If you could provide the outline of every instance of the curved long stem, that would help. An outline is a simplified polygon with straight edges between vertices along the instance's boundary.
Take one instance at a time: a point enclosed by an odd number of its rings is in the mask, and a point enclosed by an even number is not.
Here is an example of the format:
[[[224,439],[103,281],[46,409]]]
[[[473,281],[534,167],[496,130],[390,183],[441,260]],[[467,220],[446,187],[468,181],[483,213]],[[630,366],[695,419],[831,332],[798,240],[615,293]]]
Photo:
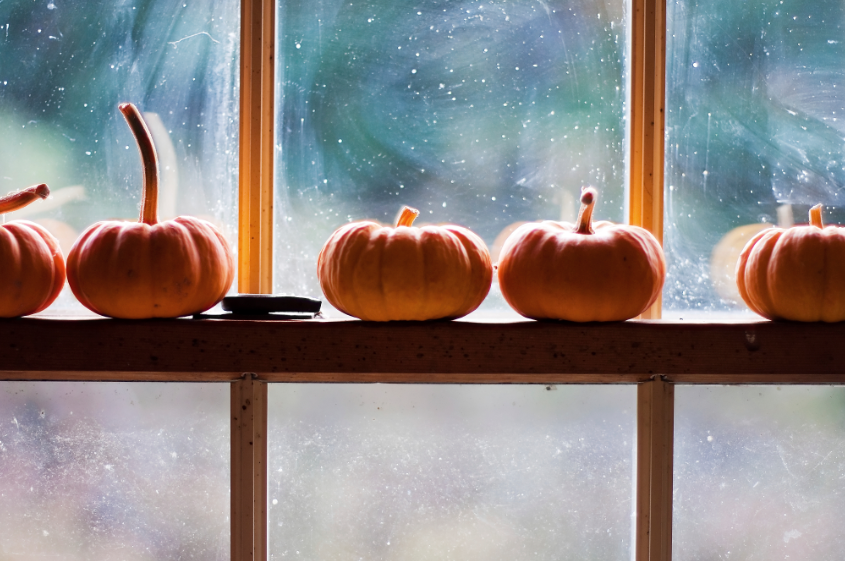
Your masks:
[[[138,146],[142,163],[144,179],[142,196],[141,209],[139,221],[151,225],[158,223],[157,208],[159,175],[157,154],[153,143],[152,136],[137,107],[130,103],[123,103],[119,105],[119,109],[124,116],[130,128]]]
[[[581,205],[576,224],[576,232],[580,234],[593,234],[592,223],[592,217],[593,211],[597,197],[597,192],[595,188],[591,187],[587,187],[582,190],[580,201]]]
[[[50,190],[46,184],[39,184],[27,188],[15,193],[0,197],[0,214],[11,212],[27,206],[33,202],[40,199],[45,199],[50,195]]]
[[[396,227],[402,226],[406,226],[411,227],[415,219],[419,216],[420,212],[416,209],[406,206],[402,208],[402,209],[398,218],[396,222]]]
[[[817,204],[810,209],[809,214],[810,224],[819,228],[823,228],[822,213],[822,204]]]

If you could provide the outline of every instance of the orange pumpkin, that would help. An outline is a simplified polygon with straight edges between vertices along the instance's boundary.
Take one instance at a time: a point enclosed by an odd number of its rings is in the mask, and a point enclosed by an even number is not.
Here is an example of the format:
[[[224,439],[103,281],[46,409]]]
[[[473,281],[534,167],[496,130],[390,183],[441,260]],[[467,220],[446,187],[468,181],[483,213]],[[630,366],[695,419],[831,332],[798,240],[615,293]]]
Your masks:
[[[143,195],[139,222],[103,221],[88,228],[74,244],[68,257],[68,282],[74,294],[81,303],[96,313],[117,318],[135,319],[176,317],[202,312],[213,306],[225,296],[234,278],[234,262],[232,254],[224,237],[210,222],[193,217],[183,216],[162,222],[157,220],[157,205],[159,174],[157,157],[150,133],[136,107],[126,103],[119,106],[131,129],[138,144],[144,171]]]
[[[615,224],[603,221],[592,223],[592,214],[598,192],[592,188],[582,190],[580,211],[576,224],[548,221],[525,224],[512,233],[503,246],[498,265],[499,284],[504,298],[519,313],[532,319],[556,319],[582,322],[593,321],[619,321],[638,316],[656,301],[665,280],[665,260],[659,243],[652,234],[640,227]]]
[[[836,322],[845,320],[845,229],[833,226],[824,227],[821,213],[822,205],[817,205],[810,210],[810,224],[788,228],[772,228],[762,231],[750,240],[741,253],[736,268],[737,286],[744,302],[755,312],[767,318],[810,322],[815,321]]]
[[[322,249],[318,258],[317,273],[323,292],[330,303],[344,313],[369,321],[412,320],[426,320],[462,317],[477,308],[489,292],[492,279],[492,265],[488,251],[482,239],[467,229],[455,225],[412,227],[418,211],[404,207],[395,227],[384,227],[372,222],[356,222],[345,225],[333,233]]]
[[[27,315],[43,311],[57,298],[65,282],[65,264],[57,239],[42,226],[25,220],[20,220],[0,225],[0,317],[7,318]],[[37,200],[46,198],[50,192],[47,185],[41,184],[7,196],[0,198],[0,215],[23,207]]]

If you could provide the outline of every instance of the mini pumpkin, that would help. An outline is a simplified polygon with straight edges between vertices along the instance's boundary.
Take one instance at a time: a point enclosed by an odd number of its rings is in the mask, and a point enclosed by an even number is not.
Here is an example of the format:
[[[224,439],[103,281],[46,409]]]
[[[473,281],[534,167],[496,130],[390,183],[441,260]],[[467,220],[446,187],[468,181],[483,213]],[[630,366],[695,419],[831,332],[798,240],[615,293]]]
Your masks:
[[[602,221],[592,223],[592,215],[598,192],[592,187],[582,190],[580,210],[576,224],[548,221],[525,224],[514,231],[503,245],[498,264],[499,285],[506,301],[521,315],[535,319],[554,319],[580,322],[597,321],[621,321],[637,316],[654,303],[660,294],[665,278],[665,259],[659,243],[653,235],[643,228]]]
[[[43,311],[57,298],[65,283],[65,264],[57,239],[43,227],[30,221],[18,220],[0,225],[0,317],[7,318],[27,315]],[[26,206],[37,200],[48,198],[50,191],[46,184],[40,184],[0,198],[0,214],[5,214]]]
[[[159,223],[157,216],[157,206],[159,177],[158,161],[151,135],[138,109],[132,104],[124,103],[119,106],[138,144],[144,172],[144,183],[139,222],[105,221],[90,226],[74,244],[68,257],[68,282],[74,294],[82,304],[98,314],[117,318],[134,319],[177,317],[202,312],[213,306],[223,298],[232,284],[235,269],[233,257],[225,238],[210,222],[185,215]]]
[[[824,226],[822,218],[822,205],[817,205],[809,211],[810,224],[785,228],[770,228],[759,233],[748,242],[738,258],[736,269],[736,283],[743,300],[755,312],[767,318],[809,322],[837,322],[845,320],[845,229],[834,226]]]
[[[404,207],[394,228],[370,222],[354,222],[341,227],[332,234],[319,254],[317,268],[319,282],[328,301],[339,310],[349,315],[371,321],[412,320],[428,320],[462,317],[477,308],[489,292],[492,279],[492,265],[488,251],[481,238],[466,228],[455,225],[412,227],[418,211]]]

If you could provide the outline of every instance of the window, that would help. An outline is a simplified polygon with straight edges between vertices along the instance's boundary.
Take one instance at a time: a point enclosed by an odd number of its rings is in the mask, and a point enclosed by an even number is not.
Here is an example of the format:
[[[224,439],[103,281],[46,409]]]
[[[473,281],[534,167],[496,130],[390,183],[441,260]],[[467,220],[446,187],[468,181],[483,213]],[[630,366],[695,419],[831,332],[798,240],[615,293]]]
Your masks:
[[[152,0],[134,3],[69,1],[5,2],[0,8],[0,33],[3,43],[0,54],[0,193],[5,194],[35,183],[47,183],[52,191],[52,199],[15,212],[14,217],[35,220],[58,237],[65,255],[80,233],[97,221],[113,219],[137,220],[141,194],[142,175],[137,147],[116,105],[127,100],[136,103],[144,112],[159,152],[161,177],[159,215],[163,220],[187,213],[214,221],[233,246],[237,241],[238,118],[237,104],[238,2]],[[49,313],[85,313],[67,286]]]
[[[736,388],[720,388],[699,393],[699,386],[712,384],[764,384],[762,401],[767,404],[778,392],[772,385],[845,383],[841,365],[845,361],[845,351],[841,347],[842,328],[839,326],[760,323],[745,319],[743,323],[629,322],[614,325],[569,325],[556,323],[462,321],[429,324],[370,325],[343,321],[283,323],[171,320],[161,322],[121,322],[96,320],[34,318],[0,321],[0,392],[24,386],[30,392],[41,392],[45,382],[73,382],[70,386],[75,393],[80,382],[98,382],[90,392],[100,392],[100,382],[119,381],[121,385],[107,384],[106,394],[132,381],[132,392],[142,392],[148,382],[170,382],[160,391],[175,403],[193,404],[194,397],[205,392],[215,393],[213,412],[206,417],[190,418],[188,425],[215,434],[215,452],[192,451],[198,466],[202,461],[219,460],[211,469],[218,477],[225,473],[225,460],[220,460],[220,442],[227,441],[220,433],[220,412],[226,410],[226,404],[219,401],[221,388],[228,388],[230,414],[228,449],[230,450],[229,484],[228,484],[230,527],[217,534],[219,541],[209,545],[205,536],[202,546],[210,549],[183,549],[173,557],[212,552],[225,557],[226,538],[233,558],[267,559],[267,543],[270,554],[282,556],[286,549],[275,544],[287,537],[280,509],[290,504],[268,493],[289,485],[289,497],[297,505],[296,484],[306,492],[320,476],[312,469],[292,480],[289,478],[290,456],[314,460],[308,439],[316,442],[316,434],[337,445],[329,447],[341,454],[341,462],[350,460],[350,448],[370,450],[367,456],[373,458],[376,449],[390,448],[383,435],[367,436],[366,433],[354,433],[352,425],[331,424],[326,416],[316,419],[308,417],[307,401],[296,402],[291,394],[311,395],[312,404],[328,399],[332,405],[313,405],[331,413],[354,407],[355,401],[342,400],[332,392],[392,392],[391,407],[404,395],[408,403],[428,395],[434,410],[448,406],[448,396],[527,392],[537,399],[570,400],[569,396],[583,396],[588,401],[618,394],[628,403],[605,415],[604,406],[590,403],[587,409],[606,420],[624,414],[625,420],[603,430],[613,435],[613,449],[602,449],[615,469],[613,481],[603,485],[589,479],[589,492],[618,496],[626,513],[634,515],[626,535],[619,514],[624,511],[618,504],[608,513],[601,512],[596,503],[587,505],[580,517],[558,517],[557,512],[550,515],[559,524],[561,519],[574,520],[568,529],[590,544],[590,550],[605,556],[625,556],[632,547],[636,559],[654,561],[670,560],[673,553],[679,558],[695,557],[697,545],[678,541],[697,534],[696,524],[712,515],[705,504],[691,512],[686,501],[673,502],[673,483],[694,488],[704,475],[689,466],[709,449],[697,439],[701,430],[693,422],[698,410],[714,410],[705,392],[728,395]],[[218,180],[204,194],[206,209],[219,208],[224,222],[234,228],[234,209],[238,209],[239,287],[242,292],[270,292],[275,287],[298,291],[310,290],[306,276],[309,254],[320,244],[320,229],[332,229],[331,220],[341,221],[349,217],[342,217],[328,191],[321,190],[320,181],[338,181],[342,185],[359,171],[357,165],[383,163],[373,158],[372,147],[386,139],[391,147],[390,159],[385,165],[394,184],[375,185],[370,203],[377,207],[377,218],[389,219],[393,203],[378,201],[395,192],[396,169],[414,172],[419,155],[400,143],[408,140],[383,124],[395,107],[409,108],[421,100],[475,105],[472,96],[440,99],[440,83],[445,92],[459,92],[437,75],[435,95],[423,97],[423,89],[414,90],[415,77],[422,73],[422,67],[414,68],[417,51],[421,58],[433,56],[430,51],[409,49],[417,40],[412,38],[438,32],[440,21],[463,34],[461,38],[477,38],[481,57],[486,44],[498,42],[487,26],[481,26],[480,4],[467,7],[476,12],[461,13],[454,6],[437,7],[448,11],[442,16],[433,9],[408,14],[416,26],[416,18],[429,23],[408,40],[404,34],[390,35],[403,22],[404,5],[392,5],[373,14],[367,5],[347,6],[346,3],[319,2],[313,7],[316,23],[305,13],[286,7],[280,20],[273,18],[276,7],[271,1],[243,0],[241,25],[244,37],[238,42],[232,27],[238,19],[232,6],[208,5],[201,21],[218,23],[220,27],[191,27],[181,19],[179,5],[151,4],[139,12],[149,18],[175,13],[173,27],[149,31],[167,35],[163,43],[144,44],[144,49],[158,49],[161,77],[172,67],[187,60],[199,61],[204,76],[206,71],[220,79],[212,84],[220,97],[208,102],[218,108],[212,123],[195,128],[214,130],[215,146],[213,154],[222,158],[209,164],[211,169],[223,170],[215,176]],[[684,29],[698,30],[698,37],[707,35],[678,15],[685,10],[698,13],[692,4],[670,4],[667,15],[663,3],[638,0],[629,5],[572,2],[564,5],[572,8],[571,16],[557,18],[557,5],[499,7],[486,23],[515,22],[512,38],[565,30],[572,25],[583,25],[581,38],[565,46],[570,58],[559,59],[560,52],[541,48],[543,43],[535,36],[534,43],[526,39],[526,46],[482,58],[486,63],[502,65],[501,60],[513,61],[513,70],[507,67],[509,81],[475,93],[491,103],[501,96],[501,107],[490,104],[486,113],[504,122],[508,132],[504,139],[488,136],[489,144],[479,150],[444,145],[446,138],[428,128],[424,118],[422,123],[409,118],[404,124],[413,140],[435,145],[437,149],[426,148],[425,155],[436,163],[436,153],[446,149],[467,151],[466,167],[448,171],[444,166],[434,177],[433,184],[399,183],[400,191],[416,191],[414,204],[449,213],[462,208],[462,215],[488,215],[494,207],[492,196],[509,198],[512,187],[516,193],[536,186],[538,191],[552,189],[532,203],[503,213],[502,222],[525,218],[529,211],[546,213],[555,218],[565,205],[563,195],[543,182],[518,184],[524,175],[514,172],[528,169],[538,161],[543,174],[550,174],[557,163],[547,157],[551,139],[529,131],[528,119],[534,116],[526,109],[522,89],[512,99],[503,93],[522,85],[513,73],[534,73],[532,57],[540,51],[539,64],[549,64],[551,75],[535,75],[537,90],[571,84],[565,76],[572,68],[595,68],[599,64],[601,71],[595,71],[585,88],[585,98],[569,95],[570,91],[557,100],[571,106],[572,114],[554,116],[549,125],[581,129],[582,122],[593,127],[594,136],[584,136],[595,151],[587,151],[566,163],[575,178],[603,181],[603,187],[610,192],[605,199],[609,218],[626,218],[662,234],[663,209],[663,175],[667,176],[667,186],[676,186],[676,175],[687,173],[670,153],[663,168],[662,110],[664,72],[663,30],[669,30],[669,100],[689,94],[674,81],[677,66],[672,44],[680,21]],[[686,257],[679,237],[682,226],[695,224],[676,213],[680,204],[674,189],[667,191],[667,248],[679,252],[671,255],[675,282],[664,295],[667,311],[679,310],[685,313],[697,307],[708,310],[728,309],[728,302],[717,301],[712,288],[703,288],[688,298],[676,291]],[[461,200],[462,195],[435,189],[449,186],[454,177],[474,182],[472,169],[484,171],[480,162],[487,162],[490,154],[504,153],[505,169],[513,167],[492,187],[485,207],[474,207]],[[370,50],[350,40],[346,23],[337,32],[321,39],[330,18],[365,28],[378,23],[381,35],[374,40],[398,40],[393,58],[359,61],[358,53],[374,56],[382,49]],[[502,539],[502,535],[489,533],[489,526],[458,523],[467,520],[458,515],[454,523],[433,508],[426,529],[413,529],[403,535],[404,543],[429,544],[442,528],[465,529],[464,536]],[[0,3],[0,15],[9,20],[4,22],[0,37],[13,35],[15,18],[30,18],[39,23],[64,14],[65,5],[51,3],[33,10],[22,10],[19,4]],[[484,423],[472,420],[476,410],[464,414],[470,426],[456,429],[453,433],[435,427],[445,440],[463,435],[477,445],[467,449],[472,454],[477,452],[479,442],[505,449],[518,462],[530,457],[531,451],[509,447],[513,440],[494,445],[486,436],[471,431]],[[189,480],[190,475],[180,475],[188,494],[208,489],[212,506],[208,510],[219,527],[220,493],[226,483]],[[799,524],[761,539],[767,542],[780,539],[787,548],[802,547],[809,535]],[[296,135],[297,118],[305,131],[305,116],[313,100],[327,107],[332,119],[308,124],[310,133]],[[60,119],[67,118],[66,105],[56,106],[54,151],[62,154],[60,132],[75,140],[64,139],[73,146],[80,141]],[[414,467],[413,464],[390,460],[386,464],[353,459],[352,468],[372,469],[373,478],[387,477],[390,467]],[[360,112],[371,111],[378,121],[359,128],[344,120],[342,106],[350,103]],[[112,149],[122,154],[116,161],[135,167],[137,161],[132,149],[119,142],[120,126],[113,126]],[[316,79],[327,65],[332,78],[349,71],[348,88],[338,90],[338,83],[329,97],[321,93],[323,83],[329,91],[329,80]],[[139,88],[164,107],[176,101],[156,90],[167,87],[167,82],[142,82]],[[188,153],[194,142],[183,139],[184,151],[175,140],[174,149],[180,162],[203,162],[209,152]],[[233,84],[238,81],[232,56],[236,51],[241,55],[240,106],[236,120],[232,106]],[[138,22],[142,16],[133,16],[140,6],[117,7],[113,20],[127,28],[136,29],[125,22]],[[433,58],[444,61],[443,68],[430,67],[439,72],[463,67],[460,50],[454,54],[450,49]],[[273,254],[281,255],[292,241],[286,235],[300,235],[307,241],[293,254],[292,262],[273,261]],[[8,101],[14,98],[0,89],[0,111],[13,114],[13,119],[32,110],[30,105],[19,111]],[[703,259],[699,256],[689,286],[705,286],[709,281]],[[543,416],[546,411],[540,406],[530,406],[530,413],[538,415],[536,435],[558,426]],[[502,512],[527,511],[520,498],[506,493],[504,499],[494,499],[504,504]],[[81,179],[68,179],[69,184],[112,173],[94,166],[75,172]],[[816,491],[803,495],[795,493],[789,507],[805,505],[811,514]],[[362,218],[370,207],[364,200],[360,203],[342,188],[337,192],[358,205],[352,218]],[[127,81],[118,81],[114,88],[127,88],[130,92],[143,72],[128,69]],[[601,519],[609,524],[612,539],[588,534],[598,526],[590,521]],[[322,526],[337,529],[326,522],[325,502],[318,504],[315,514],[308,515]],[[795,448],[811,455],[836,449],[828,439],[817,447]],[[668,139],[677,139],[673,106],[667,106]],[[543,526],[550,519],[527,512],[527,524],[541,527],[541,532],[553,526]],[[489,242],[501,224],[497,213],[483,228]],[[820,555],[837,556],[838,541],[826,542],[823,548],[812,549]],[[114,214],[133,207],[131,196],[123,202],[107,201]],[[34,409],[37,399],[30,399],[23,408],[39,425],[41,408]],[[704,442],[721,444],[728,429],[704,435]],[[189,103],[174,108],[189,107],[183,122],[203,125],[201,120],[189,120],[199,110]],[[387,386],[386,384],[486,384],[481,387],[452,386]],[[192,496],[185,498],[187,511],[210,504]],[[419,99],[388,96],[403,90],[420,91]],[[312,73],[307,85],[298,95],[295,78]],[[441,546],[460,552],[466,541],[439,542]],[[734,5],[716,4],[712,16],[730,13]],[[415,442],[408,438],[408,446],[434,448],[437,444],[423,439]],[[523,422],[513,421],[513,426],[506,415],[493,415],[493,424],[506,422],[512,428]],[[346,527],[340,528],[363,548],[361,540],[367,539]],[[506,469],[491,471],[500,456],[491,456],[488,473],[510,475]],[[386,66],[385,74],[366,72],[366,64]],[[238,122],[238,156],[234,158],[233,123]],[[557,495],[575,501],[581,507],[585,498],[574,493]],[[18,63],[0,65],[0,72],[18,72]],[[620,449],[636,442],[627,461],[621,457]],[[363,80],[375,89],[362,89],[351,78],[373,78]],[[31,82],[17,95],[26,101],[29,90],[38,88]],[[777,450],[776,439],[760,444],[760,449]],[[240,182],[235,206],[233,181],[235,169]],[[686,202],[690,209],[705,210],[693,197]],[[2,420],[3,433],[14,436],[8,419]],[[434,112],[445,109],[426,108],[425,114],[434,126]],[[33,542],[38,553],[50,545],[49,541]],[[196,137],[198,144],[208,148],[205,131]],[[366,142],[346,142],[348,134],[366,138]],[[181,4],[185,11],[201,9],[203,4]],[[196,77],[192,72],[176,73],[176,80]],[[474,132],[482,131],[476,121],[463,124]],[[62,35],[52,34],[45,45],[57,44]],[[139,545],[125,548],[127,555],[143,551]],[[364,412],[371,413],[376,397],[368,399]],[[703,181],[683,185],[695,193]],[[293,90],[276,106],[275,95]],[[86,10],[74,10],[75,17],[84,21]],[[701,136],[689,136],[689,145],[695,147]],[[319,48],[324,47],[343,61],[327,54],[319,55]],[[351,387],[328,385],[324,383],[367,384]],[[318,461],[325,448],[313,445]],[[166,415],[156,415],[155,423],[167,423]],[[56,210],[56,219],[64,219],[66,209]],[[4,89],[14,82],[0,75]],[[507,477],[498,481],[500,488],[508,489]],[[636,417],[633,417],[633,390],[636,389]],[[555,454],[537,441],[541,453]],[[268,434],[267,427],[288,427],[283,434],[276,428]],[[313,543],[302,540],[309,552],[315,551]],[[517,536],[530,530],[510,527]],[[138,496],[155,491],[154,487],[140,490]],[[578,426],[596,424],[603,427],[595,418]],[[545,500],[529,482],[528,490]],[[26,492],[26,487],[14,486],[14,493]],[[127,458],[138,450],[123,448]],[[299,422],[302,433],[288,428]],[[279,59],[275,58],[277,24]],[[200,49],[180,57],[188,47]],[[21,131],[36,125],[21,122]],[[333,142],[330,132],[343,131]],[[286,56],[294,63],[281,68]],[[462,134],[459,126],[446,135]],[[787,397],[788,403],[800,402],[801,398]],[[88,210],[79,200],[69,203]],[[355,474],[334,471],[341,478]],[[325,488],[313,494],[326,498]],[[206,165],[190,168],[205,173]],[[659,317],[659,306],[648,317]],[[490,313],[497,314],[494,297]],[[629,193],[623,194],[621,189],[629,183]],[[587,384],[560,389],[565,384]],[[385,77],[392,77],[387,84],[378,82]],[[614,164],[608,164],[603,157],[614,158]],[[521,57],[527,58],[531,66],[524,66]],[[618,121],[629,131],[625,133],[616,124]],[[346,520],[352,519],[347,503]],[[399,508],[396,519],[406,516]],[[64,176],[59,174],[59,185],[63,186]],[[95,479],[98,490],[105,484]],[[18,137],[4,134],[6,141]],[[367,512],[382,511],[381,505]],[[384,102],[376,105],[370,96]],[[123,402],[116,399],[110,405],[115,406]],[[540,152],[533,155],[525,146]],[[371,496],[376,503],[384,497]],[[624,434],[630,434],[631,441],[624,440]],[[668,29],[663,16],[669,15]],[[158,459],[169,462],[167,454]],[[393,423],[402,431],[402,422]],[[159,526],[150,526],[153,535]],[[702,22],[713,24],[713,19],[705,19]],[[816,472],[808,472],[811,478],[817,477]],[[579,103],[588,100],[581,111]],[[193,173],[180,167],[180,173]],[[0,451],[0,462],[7,460]],[[679,113],[687,109],[682,102]],[[386,491],[389,496],[398,486]],[[165,109],[156,109],[162,117]],[[187,211],[201,213],[188,206]],[[754,18],[744,18],[743,21],[753,22]],[[366,424],[359,418],[358,427]],[[839,21],[831,16],[826,21]],[[413,414],[402,419],[415,419]],[[713,436],[715,441],[708,441],[707,436]],[[707,250],[695,250],[704,255]]]

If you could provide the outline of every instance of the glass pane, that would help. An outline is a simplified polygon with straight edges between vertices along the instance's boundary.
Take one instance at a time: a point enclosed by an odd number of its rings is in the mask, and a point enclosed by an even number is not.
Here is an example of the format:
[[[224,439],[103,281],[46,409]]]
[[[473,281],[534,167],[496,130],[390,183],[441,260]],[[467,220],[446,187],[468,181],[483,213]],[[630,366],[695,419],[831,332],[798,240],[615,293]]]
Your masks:
[[[185,214],[206,218],[220,227],[235,250],[237,221],[237,174],[239,1],[140,0],[129,4],[100,0],[53,0],[42,2],[0,2],[0,195],[37,183],[47,183],[53,191],[52,199],[34,204],[7,217],[39,221],[58,238],[66,255],[77,236],[92,223],[109,219],[138,219],[141,191],[141,164],[129,129],[117,109],[118,102],[134,101],[145,114],[158,148],[162,180],[158,211],[161,220]],[[83,310],[67,289],[46,313]]]
[[[601,192],[597,217],[623,221],[625,165],[625,3],[621,0],[553,0],[546,2],[407,0],[316,0],[312,2],[289,0],[279,2],[279,69],[276,207],[276,290],[317,296],[321,293],[315,274],[317,253],[333,231],[349,221],[368,219],[392,224],[402,204],[420,209],[419,223],[458,223],[480,234],[495,257],[513,222],[546,219],[575,221],[581,185],[595,185]],[[495,284],[481,311],[505,311],[507,307]]]
[[[815,561],[837,561],[845,557],[845,536],[842,532],[841,521],[845,515],[845,432],[845,388],[817,387],[680,387],[676,388],[674,509],[673,526],[673,560],[680,561],[711,559],[734,559],[746,561],[769,561],[773,559],[811,559]]]
[[[845,221],[845,144],[842,139],[845,132],[845,3],[826,0],[811,2],[800,0],[734,2],[729,0],[675,0],[667,4],[668,28],[665,194],[666,198],[665,245],[669,270],[663,300],[668,317],[698,313],[737,312],[750,315],[735,287],[733,271],[739,251],[754,232],[772,224],[807,223],[809,206],[823,202],[826,222],[835,223]]]
[[[269,530],[271,559],[468,561],[590,559],[627,561],[631,554],[631,539],[636,391],[634,386],[449,386],[407,385],[275,385],[269,387]]]
[[[0,382],[0,559],[127,560],[228,559],[230,544],[229,384],[100,383]]]

